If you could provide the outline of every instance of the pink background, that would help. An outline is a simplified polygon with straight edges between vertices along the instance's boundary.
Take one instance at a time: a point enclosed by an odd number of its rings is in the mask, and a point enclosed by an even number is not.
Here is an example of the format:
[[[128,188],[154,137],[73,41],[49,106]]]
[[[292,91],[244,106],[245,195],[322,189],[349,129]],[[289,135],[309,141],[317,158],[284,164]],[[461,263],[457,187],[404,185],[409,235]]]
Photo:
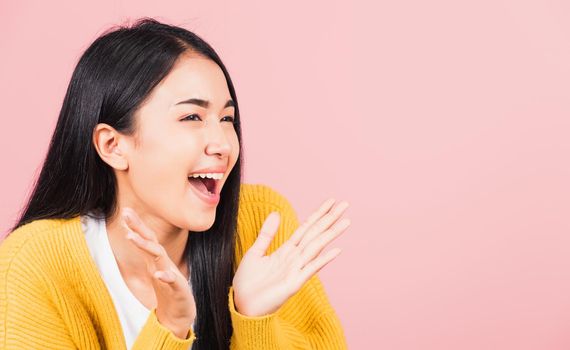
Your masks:
[[[104,30],[127,19],[150,16],[193,30],[213,45],[229,68],[237,90],[244,125],[245,183],[266,183],[286,195],[303,219],[330,194],[352,203],[346,214],[352,221],[351,227],[328,248],[343,247],[343,253],[319,274],[340,317],[351,349],[518,349],[570,349],[570,137],[570,3],[566,1],[529,0],[429,1],[289,1],[280,3],[260,1],[100,1],[79,5],[74,1],[0,1],[0,97],[3,105],[0,121],[0,160],[2,164],[0,229],[3,233],[16,217],[43,159],[73,68],[82,51]]]

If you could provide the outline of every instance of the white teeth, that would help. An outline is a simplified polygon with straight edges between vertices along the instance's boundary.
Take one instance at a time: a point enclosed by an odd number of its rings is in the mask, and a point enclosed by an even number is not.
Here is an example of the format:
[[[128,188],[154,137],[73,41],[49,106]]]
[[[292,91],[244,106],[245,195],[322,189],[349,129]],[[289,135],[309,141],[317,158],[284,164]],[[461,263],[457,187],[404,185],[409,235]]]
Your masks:
[[[223,178],[224,174],[222,173],[205,173],[201,174],[193,174],[188,177],[199,178],[211,178],[217,180],[219,180]]]

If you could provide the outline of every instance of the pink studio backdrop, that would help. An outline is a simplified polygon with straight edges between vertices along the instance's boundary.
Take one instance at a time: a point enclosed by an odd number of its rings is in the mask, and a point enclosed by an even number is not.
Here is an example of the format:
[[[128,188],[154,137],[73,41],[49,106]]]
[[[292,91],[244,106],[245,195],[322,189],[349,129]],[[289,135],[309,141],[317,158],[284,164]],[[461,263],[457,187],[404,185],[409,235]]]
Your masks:
[[[302,220],[322,201],[331,194],[352,204],[345,215],[353,220],[350,228],[327,248],[342,247],[343,253],[319,273],[343,325],[351,349],[431,350],[454,349],[570,349],[570,116],[570,2],[564,1],[525,0],[437,1],[311,1],[303,2],[225,1],[99,1],[81,5],[74,1],[26,1],[0,1],[0,93],[3,113],[0,122],[0,159],[2,163],[0,230],[5,233],[22,206],[45,153],[73,67],[83,50],[105,29],[126,20],[148,15],[195,31],[213,45],[227,65],[236,86],[244,126],[245,183],[265,183],[282,192],[293,204]]]

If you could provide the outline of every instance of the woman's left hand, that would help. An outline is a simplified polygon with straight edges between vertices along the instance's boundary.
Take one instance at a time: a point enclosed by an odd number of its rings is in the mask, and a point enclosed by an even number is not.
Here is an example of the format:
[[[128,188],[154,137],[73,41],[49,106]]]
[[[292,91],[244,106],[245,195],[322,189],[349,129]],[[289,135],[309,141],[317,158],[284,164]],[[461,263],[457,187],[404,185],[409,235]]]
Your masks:
[[[322,204],[281,246],[270,255],[265,255],[268,248],[279,226],[280,216],[278,212],[271,212],[264,222],[257,239],[243,257],[233,278],[234,302],[236,310],[240,313],[247,316],[261,316],[275,312],[292,296],[315,274],[340,254],[341,248],[336,248],[318,256],[325,246],[341,234],[351,224],[349,219],[338,220],[349,204],[344,201],[331,208],[336,201],[330,198]]]

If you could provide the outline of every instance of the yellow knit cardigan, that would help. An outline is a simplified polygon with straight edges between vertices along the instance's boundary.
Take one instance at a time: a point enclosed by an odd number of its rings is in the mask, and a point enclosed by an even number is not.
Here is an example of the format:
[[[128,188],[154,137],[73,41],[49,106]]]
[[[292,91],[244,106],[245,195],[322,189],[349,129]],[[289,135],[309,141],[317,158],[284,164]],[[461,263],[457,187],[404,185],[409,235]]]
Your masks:
[[[0,349],[127,349],[120,322],[109,293],[90,254],[80,223],[80,216],[70,219],[49,219],[37,220],[22,226],[10,234],[0,245]],[[303,287],[274,313],[255,317],[246,316],[237,312],[233,303],[233,287],[229,287],[228,302],[233,329],[229,349],[347,349],[346,341],[339,318],[330,304],[323,286],[315,274]],[[269,255],[287,240],[299,224],[296,214],[288,200],[274,189],[262,184],[241,184],[236,247],[235,255],[238,263],[257,237],[263,222],[271,211],[280,211],[281,219],[278,231],[268,250]],[[179,338],[157,321],[156,309],[153,309],[131,349],[189,349],[197,336],[191,329],[186,339]]]

